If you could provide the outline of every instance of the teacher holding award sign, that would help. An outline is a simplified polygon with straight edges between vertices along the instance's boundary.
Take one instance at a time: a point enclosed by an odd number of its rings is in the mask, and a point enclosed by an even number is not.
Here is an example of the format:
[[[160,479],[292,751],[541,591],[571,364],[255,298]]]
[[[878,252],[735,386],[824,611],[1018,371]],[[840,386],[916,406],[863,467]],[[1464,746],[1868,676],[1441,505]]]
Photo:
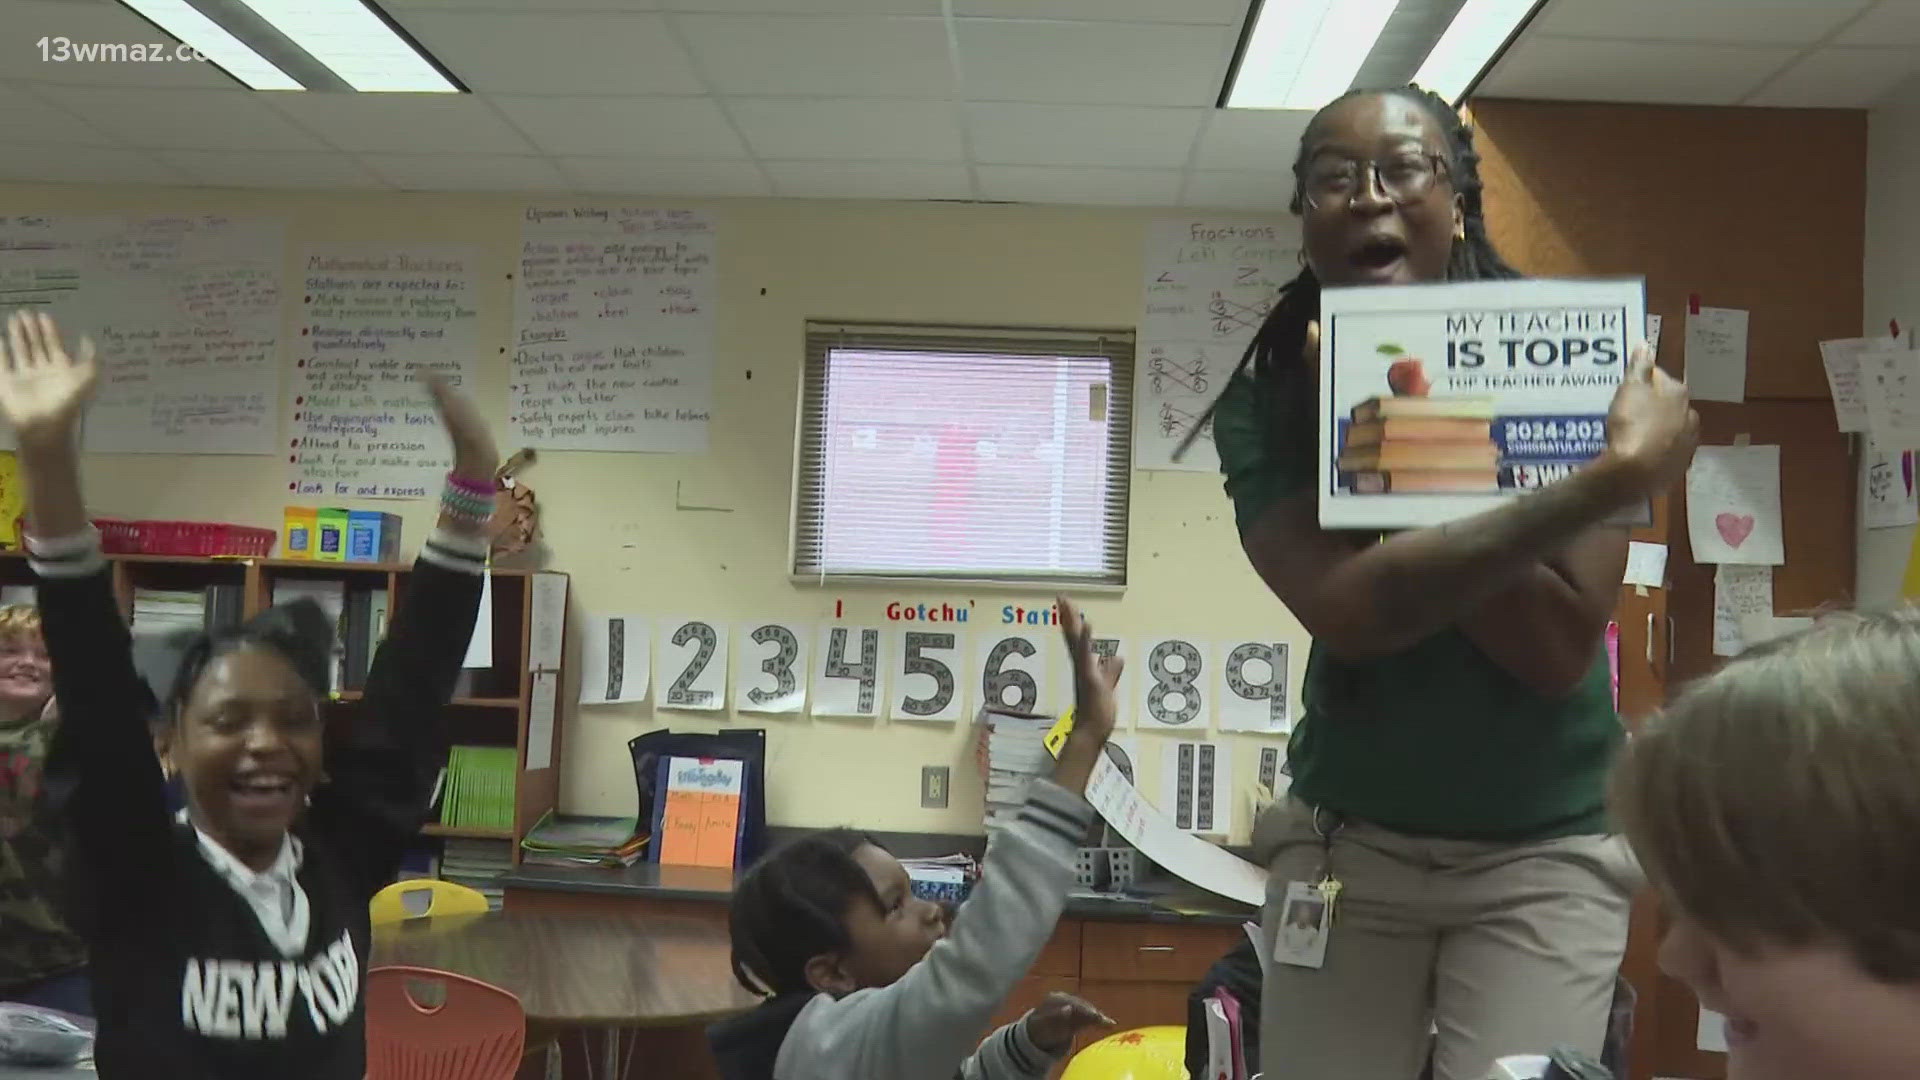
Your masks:
[[[1320,477],[1318,402],[1320,287],[1517,279],[1487,238],[1472,133],[1444,99],[1409,87],[1350,93],[1317,113],[1300,143],[1292,208],[1302,219],[1306,267],[1283,291],[1213,412],[1216,442],[1249,562],[1313,637],[1304,690],[1304,717],[1289,745],[1291,792],[1256,823],[1254,846],[1271,873],[1263,924],[1262,1068],[1269,1080],[1412,1080],[1431,1056],[1436,1080],[1482,1080],[1498,1057],[1564,1046],[1599,1054],[1639,873],[1624,843],[1607,831],[1602,782],[1623,734],[1613,706],[1603,639],[1623,573],[1628,538],[1615,522],[1685,475],[1699,427],[1684,387],[1656,368],[1644,344],[1633,345],[1623,382],[1613,391],[1599,453],[1555,482],[1448,523],[1387,534],[1323,529],[1316,505]],[[1424,397],[1445,357],[1397,362],[1385,375],[1393,394]],[[1421,449],[1400,444],[1394,452],[1418,465]]]

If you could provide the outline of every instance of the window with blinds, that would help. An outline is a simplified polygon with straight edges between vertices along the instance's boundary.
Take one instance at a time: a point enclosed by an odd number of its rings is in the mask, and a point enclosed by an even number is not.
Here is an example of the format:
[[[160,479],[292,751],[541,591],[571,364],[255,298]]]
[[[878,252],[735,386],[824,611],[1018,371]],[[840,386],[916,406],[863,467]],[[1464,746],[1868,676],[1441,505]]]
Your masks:
[[[796,577],[941,579],[1036,584],[1120,586],[1125,584],[1130,466],[1133,334],[808,323],[792,535]]]

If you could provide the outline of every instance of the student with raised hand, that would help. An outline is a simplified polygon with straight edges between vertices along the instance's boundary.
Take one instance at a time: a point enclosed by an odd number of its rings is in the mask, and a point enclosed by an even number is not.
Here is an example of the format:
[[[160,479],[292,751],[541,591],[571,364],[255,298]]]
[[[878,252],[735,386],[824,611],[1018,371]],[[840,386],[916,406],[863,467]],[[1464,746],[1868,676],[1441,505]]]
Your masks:
[[[723,1080],[1040,1080],[1059,1062],[1080,1029],[1111,1024],[1093,1005],[1059,994],[982,1041],[978,1038],[1050,938],[1074,878],[1076,851],[1094,818],[1084,788],[1114,728],[1120,660],[1095,656],[1091,626],[1071,603],[1059,600],[1060,620],[1075,675],[1074,723],[1049,779],[1038,779],[1015,821],[991,837],[980,881],[949,926],[940,905],[911,896],[909,876],[895,858],[866,837],[841,829],[811,835],[767,855],[738,881],[730,906],[734,972],[744,986],[768,999],[753,1011],[715,1026],[709,1036]]]
[[[1609,523],[1685,475],[1699,430],[1685,390],[1638,348],[1610,409],[1606,452],[1561,482],[1465,520],[1391,534],[1325,530],[1317,522],[1319,288],[1517,278],[1489,240],[1472,133],[1448,102],[1416,87],[1353,91],[1316,113],[1299,142],[1292,210],[1301,217],[1305,268],[1286,285],[1212,413],[1216,442],[1249,563],[1312,637],[1301,722],[1288,745],[1292,793],[1259,818],[1252,839],[1270,874],[1260,1041],[1268,1080],[1416,1076],[1437,1023],[1436,1080],[1479,1080],[1498,1057],[1568,1045],[1597,1054],[1604,1039],[1638,869],[1605,818],[1603,779],[1624,734],[1613,709],[1603,639],[1623,575],[1627,531]],[[1319,893],[1331,908],[1326,950],[1317,966],[1273,962],[1286,897],[1293,887]]]
[[[355,721],[341,739],[323,738],[333,627],[311,601],[273,608],[233,630],[202,639],[187,651],[165,708],[172,720],[169,753],[184,782],[187,810],[172,816],[143,705],[148,693],[132,662],[131,639],[80,492],[75,429],[98,378],[90,342],[70,356],[46,314],[11,316],[0,366],[0,411],[16,433],[30,510],[28,543],[62,717],[49,757],[46,783],[66,826],[74,924],[92,949],[98,1071],[105,1077],[284,1078],[360,1080],[366,1055],[361,988],[370,946],[368,899],[392,879],[426,812],[431,783],[446,750],[438,715],[452,693],[481,596],[496,450],[473,405],[439,379],[429,383],[454,451],[437,530],[424,543],[388,636],[377,653]]]

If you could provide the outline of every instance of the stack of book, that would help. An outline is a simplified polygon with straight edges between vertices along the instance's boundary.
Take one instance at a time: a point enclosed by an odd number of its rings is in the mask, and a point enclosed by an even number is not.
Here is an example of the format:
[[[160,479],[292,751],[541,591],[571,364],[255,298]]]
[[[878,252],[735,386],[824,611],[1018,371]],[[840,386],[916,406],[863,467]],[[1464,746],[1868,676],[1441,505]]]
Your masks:
[[[513,828],[517,774],[517,751],[515,747],[471,746],[454,746],[451,750],[441,793],[441,822],[450,827],[508,831]]]
[[[559,816],[549,810],[521,842],[522,862],[529,865],[626,867],[638,861],[649,838],[638,831],[636,817]]]
[[[1051,769],[1052,760],[1044,744],[1044,738],[1055,722],[1053,717],[1029,717],[987,712],[984,721],[988,726],[985,824],[989,833],[1012,820],[1024,803],[1032,780]]]
[[[510,842],[496,840],[447,838],[438,868],[441,879],[474,888],[488,898],[491,909],[497,911],[502,907],[503,889],[498,879],[512,867]]]
[[[1499,490],[1498,464],[1499,454],[1491,429],[1495,405],[1491,397],[1431,397],[1397,396],[1371,398],[1355,407],[1345,433],[1337,468],[1348,477],[1352,491],[1365,494],[1417,492],[1493,492]]]

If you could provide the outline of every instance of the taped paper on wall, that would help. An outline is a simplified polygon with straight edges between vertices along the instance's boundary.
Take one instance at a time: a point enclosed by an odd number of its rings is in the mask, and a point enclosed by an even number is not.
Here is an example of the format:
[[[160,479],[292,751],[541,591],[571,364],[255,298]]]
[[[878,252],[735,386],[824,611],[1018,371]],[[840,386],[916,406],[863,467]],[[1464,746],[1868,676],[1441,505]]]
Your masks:
[[[1197,836],[1182,831],[1142,796],[1108,755],[1101,755],[1087,784],[1086,799],[1110,826],[1145,856],[1183,881],[1255,908],[1264,902],[1267,878],[1266,871]]]
[[[590,616],[584,619],[585,638],[581,651],[581,704],[604,704],[641,701],[646,698],[650,679],[650,618],[637,614],[617,614],[606,616]]]

